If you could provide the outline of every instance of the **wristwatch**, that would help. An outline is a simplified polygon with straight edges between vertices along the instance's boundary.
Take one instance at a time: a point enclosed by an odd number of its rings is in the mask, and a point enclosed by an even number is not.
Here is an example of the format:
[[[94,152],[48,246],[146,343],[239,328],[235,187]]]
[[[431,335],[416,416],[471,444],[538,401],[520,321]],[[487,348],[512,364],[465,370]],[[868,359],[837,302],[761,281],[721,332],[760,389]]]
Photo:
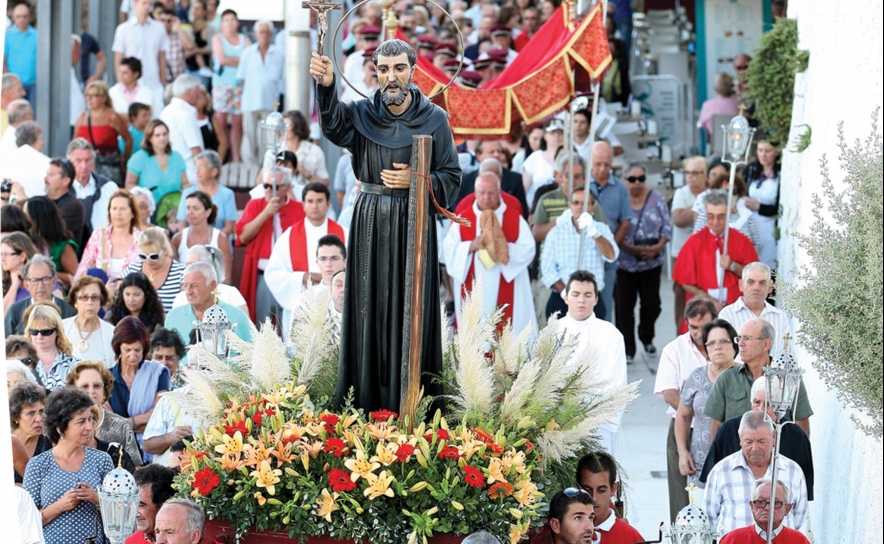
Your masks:
[[[736,271],[737,263],[732,261],[729,267],[729,270],[732,272],[736,273]]]

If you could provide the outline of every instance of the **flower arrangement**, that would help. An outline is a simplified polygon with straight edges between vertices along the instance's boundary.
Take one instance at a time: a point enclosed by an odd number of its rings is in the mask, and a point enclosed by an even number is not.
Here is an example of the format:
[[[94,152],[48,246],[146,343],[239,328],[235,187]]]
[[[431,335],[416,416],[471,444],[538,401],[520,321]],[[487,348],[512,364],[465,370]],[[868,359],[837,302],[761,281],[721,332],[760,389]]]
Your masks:
[[[207,422],[189,445],[176,485],[180,493],[200,502],[210,518],[228,521],[238,535],[263,530],[284,531],[294,538],[320,536],[378,544],[424,543],[436,533],[469,534],[483,529],[513,544],[520,542],[545,513],[544,490],[572,484],[573,464],[593,441],[592,431],[624,408],[635,397],[635,385],[611,389],[593,383],[593,354],[574,355],[573,341],[561,338],[555,320],[539,334],[531,353],[528,348],[531,331],[516,333],[509,327],[497,338],[494,326],[500,315],[482,316],[480,283],[465,302],[460,331],[446,348],[447,371],[440,378],[450,392],[450,411],[444,416],[439,410],[426,422],[421,416],[414,424],[388,410],[366,413],[348,406],[338,414],[330,411],[324,376],[337,365],[334,351],[314,349],[331,338],[324,319],[304,315],[298,328],[302,351],[312,341],[314,357],[290,357],[271,327],[265,326],[254,343],[233,346],[240,355],[228,365],[200,351],[198,367],[182,370],[189,387],[173,393],[183,408]]]

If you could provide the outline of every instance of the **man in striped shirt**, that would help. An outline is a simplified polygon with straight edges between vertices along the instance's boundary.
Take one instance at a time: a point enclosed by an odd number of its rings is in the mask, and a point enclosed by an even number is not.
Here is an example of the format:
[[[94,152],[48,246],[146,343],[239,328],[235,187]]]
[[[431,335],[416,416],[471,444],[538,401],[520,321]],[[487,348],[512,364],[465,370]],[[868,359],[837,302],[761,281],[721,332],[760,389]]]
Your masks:
[[[750,502],[752,498],[754,482],[759,479],[770,480],[774,439],[774,425],[764,412],[752,410],[742,416],[739,429],[741,450],[725,458],[713,468],[708,478],[705,493],[705,509],[711,525],[720,538],[736,529],[752,525],[754,520]],[[786,483],[792,494],[792,509],[784,518],[783,525],[799,530],[805,520],[807,511],[807,499],[806,484],[802,470],[794,461],[780,455],[777,461],[777,479]]]
[[[791,327],[788,315],[784,312],[767,302],[767,298],[772,292],[774,287],[770,268],[762,262],[754,262],[744,266],[739,284],[742,296],[733,303],[722,309],[719,317],[731,323],[737,331],[744,323],[755,318],[760,318],[771,324],[775,332],[772,342],[773,346],[771,353],[774,357],[785,350],[784,336],[791,333]]]

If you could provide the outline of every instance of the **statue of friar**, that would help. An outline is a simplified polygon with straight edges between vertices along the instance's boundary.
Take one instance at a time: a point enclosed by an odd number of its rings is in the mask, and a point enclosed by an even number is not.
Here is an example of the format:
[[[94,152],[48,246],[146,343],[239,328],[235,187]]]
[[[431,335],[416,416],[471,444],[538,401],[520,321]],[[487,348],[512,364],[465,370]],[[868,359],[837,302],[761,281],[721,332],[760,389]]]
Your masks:
[[[442,372],[441,325],[438,254],[435,211],[448,206],[458,195],[462,174],[446,111],[431,103],[412,81],[418,55],[405,41],[394,39],[379,44],[372,57],[379,81],[378,91],[366,100],[344,103],[339,100],[331,59],[313,52],[309,73],[318,81],[316,96],[322,132],[333,144],[349,149],[356,178],[361,181],[361,191],[356,201],[350,230],[342,327],[342,339],[335,404],[340,407],[352,386],[355,391],[354,406],[368,410],[386,409],[398,412],[400,405],[401,363],[403,350],[406,270],[412,143],[413,135],[431,135],[433,140],[430,164],[430,182],[436,203],[428,202],[427,256],[423,291],[425,299],[419,303],[423,328],[421,367],[421,382],[425,395],[440,395],[442,389],[430,379]]]

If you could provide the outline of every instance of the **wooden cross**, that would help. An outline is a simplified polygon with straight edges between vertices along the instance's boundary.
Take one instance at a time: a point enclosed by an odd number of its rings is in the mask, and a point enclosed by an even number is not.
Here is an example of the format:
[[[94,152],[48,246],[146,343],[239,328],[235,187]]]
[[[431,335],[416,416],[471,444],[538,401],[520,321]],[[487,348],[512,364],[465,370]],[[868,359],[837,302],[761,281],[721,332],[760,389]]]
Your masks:
[[[320,56],[324,54],[324,43],[328,28],[327,12],[331,10],[341,10],[343,5],[330,2],[321,1],[306,1],[302,2],[302,8],[313,10],[317,15],[317,24],[318,44],[317,51]]]

